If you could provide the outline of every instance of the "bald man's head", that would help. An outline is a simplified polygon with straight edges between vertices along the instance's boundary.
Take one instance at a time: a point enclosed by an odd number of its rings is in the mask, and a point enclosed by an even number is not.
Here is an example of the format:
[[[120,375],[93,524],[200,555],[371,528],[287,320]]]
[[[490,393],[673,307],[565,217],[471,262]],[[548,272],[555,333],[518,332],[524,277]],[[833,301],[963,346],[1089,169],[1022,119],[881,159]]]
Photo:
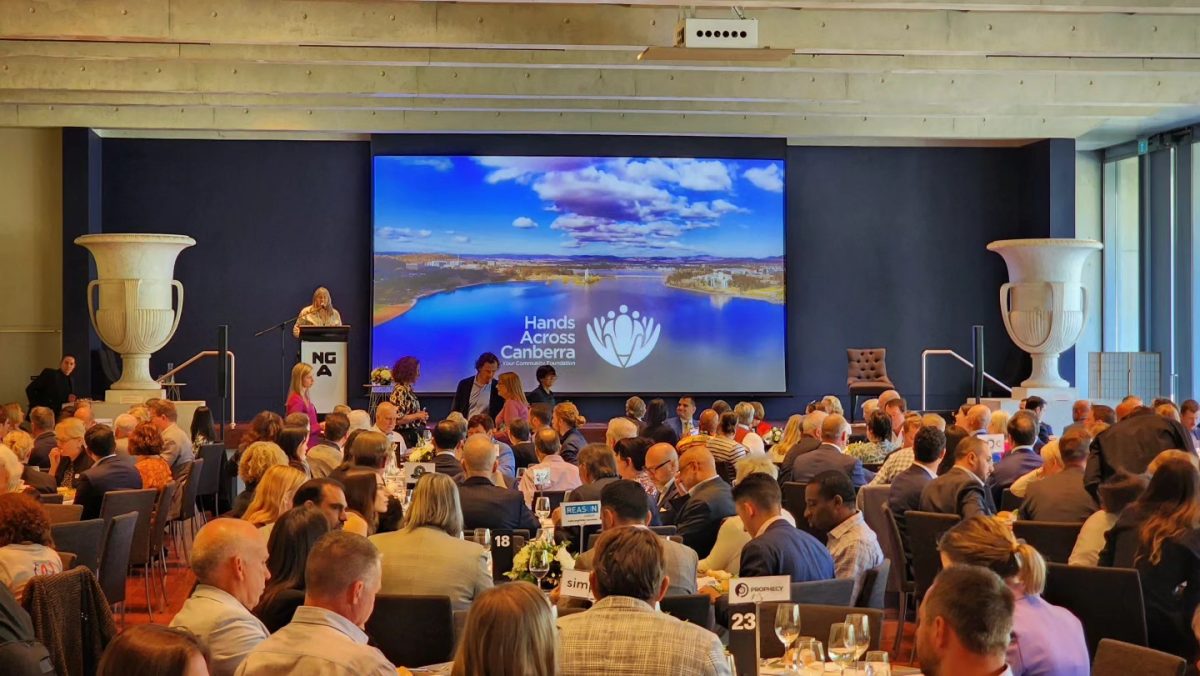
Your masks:
[[[490,475],[497,461],[497,450],[492,440],[487,434],[477,433],[467,438],[462,447],[462,465],[469,474],[476,475]]]
[[[247,608],[255,607],[270,576],[266,564],[268,556],[267,543],[252,523],[240,519],[218,518],[204,525],[196,535],[191,551],[191,567],[199,583],[216,587],[235,597]]]
[[[679,468],[678,480],[689,490],[701,482],[716,476],[716,468],[715,459],[711,452],[704,445],[694,445],[686,449],[679,459]]]
[[[675,448],[670,443],[655,443],[647,450],[645,463],[648,468],[658,465],[669,460],[678,460],[678,455]]]
[[[850,425],[842,415],[836,414],[830,414],[821,422],[821,440],[826,443],[832,443],[840,446],[844,446],[848,439],[850,431]]]
[[[706,409],[700,415],[698,421],[698,427],[702,433],[715,436],[720,416],[714,409]]]
[[[889,401],[896,399],[901,399],[900,395],[896,390],[892,389],[893,390],[887,390],[878,396],[877,405],[880,410],[884,409]]]
[[[982,404],[978,404],[973,406],[968,410],[965,422],[967,426],[967,430],[971,432],[986,429],[991,417],[992,411],[988,406]]]
[[[1141,398],[1133,395],[1129,395],[1122,400],[1115,410],[1117,420],[1120,421],[1124,419],[1144,405]]]

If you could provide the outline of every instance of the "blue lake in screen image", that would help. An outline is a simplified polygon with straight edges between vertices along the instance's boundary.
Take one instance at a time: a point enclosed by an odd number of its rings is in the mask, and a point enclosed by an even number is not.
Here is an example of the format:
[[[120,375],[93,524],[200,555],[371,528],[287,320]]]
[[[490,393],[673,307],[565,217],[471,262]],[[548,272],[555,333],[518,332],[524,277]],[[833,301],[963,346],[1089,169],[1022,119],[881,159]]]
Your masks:
[[[373,366],[391,365],[399,356],[412,355],[421,360],[421,378],[415,389],[425,392],[452,392],[458,380],[472,374],[475,357],[489,350],[502,356],[501,370],[516,370],[528,391],[535,386],[534,373],[539,363],[555,363],[559,378],[555,388],[563,392],[692,392],[781,391],[785,389],[784,356],[785,328],[784,305],[766,301],[708,294],[668,287],[661,276],[612,276],[587,286],[556,282],[506,282],[462,288],[421,298],[410,311],[373,328]],[[615,367],[599,357],[588,340],[587,323],[623,306],[661,324],[661,333],[652,351],[641,362],[628,368]],[[574,351],[574,359],[503,358],[502,351],[520,355],[529,317],[553,320],[565,317],[574,320],[574,328],[529,329],[530,338],[540,334],[555,334],[558,341],[543,347]],[[574,366],[560,365],[573,360]]]

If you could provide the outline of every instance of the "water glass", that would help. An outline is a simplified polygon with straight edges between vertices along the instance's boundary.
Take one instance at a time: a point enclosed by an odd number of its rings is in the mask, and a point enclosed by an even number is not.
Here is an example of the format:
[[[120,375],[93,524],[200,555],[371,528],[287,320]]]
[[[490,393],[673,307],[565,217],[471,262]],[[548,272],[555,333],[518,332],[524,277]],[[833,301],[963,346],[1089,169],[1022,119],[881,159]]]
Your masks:
[[[856,614],[848,614],[845,619],[845,623],[850,624],[854,629],[855,644],[857,651],[855,657],[856,660],[861,659],[863,655],[867,652],[870,642],[870,632],[869,619],[866,614],[854,613]]]
[[[857,652],[854,626],[846,623],[835,623],[830,626],[830,635],[827,647],[830,659],[839,666],[840,672],[844,673],[846,668],[854,662]]]
[[[785,602],[777,605],[775,620],[775,633],[783,645],[785,656],[791,645],[800,636],[800,616],[798,604]]]
[[[549,571],[552,560],[551,552],[543,549],[536,549],[531,552],[529,563],[529,571],[537,578],[539,590],[544,579]]]
[[[549,518],[551,512],[550,503],[550,499],[547,497],[537,497],[535,501],[535,513],[540,521],[544,521]]]
[[[795,641],[795,649],[790,667],[799,670],[807,676],[811,674],[820,674],[824,672],[825,664],[825,657],[822,643],[814,637],[801,636]]]
[[[887,651],[868,651],[866,654],[866,668],[864,671],[872,676],[891,676],[889,658]]]
[[[475,528],[473,531],[473,541],[483,546],[485,550],[490,551],[491,545],[491,534],[489,529],[485,528]]]

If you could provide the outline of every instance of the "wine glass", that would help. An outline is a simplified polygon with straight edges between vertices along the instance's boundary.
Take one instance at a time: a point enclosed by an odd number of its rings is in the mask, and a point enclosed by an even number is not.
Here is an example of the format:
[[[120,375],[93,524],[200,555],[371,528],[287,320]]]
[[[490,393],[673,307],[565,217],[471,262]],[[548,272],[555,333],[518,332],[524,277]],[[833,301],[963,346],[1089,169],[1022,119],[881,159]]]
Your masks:
[[[784,658],[786,661],[787,653],[792,644],[800,636],[800,620],[799,607],[797,603],[784,602],[777,605],[775,620],[775,633],[783,644],[784,652]]]
[[[529,571],[537,578],[539,590],[541,589],[543,581],[549,571],[552,560],[551,554],[548,550],[542,549],[536,549],[531,552],[529,562]]]
[[[890,676],[890,667],[888,653],[885,651],[868,651],[866,654],[866,663],[867,671],[874,676]]]
[[[550,503],[550,499],[547,497],[537,497],[535,501],[535,513],[538,519],[543,522],[549,518],[551,512]]]
[[[485,550],[490,551],[491,545],[491,534],[489,529],[485,528],[475,528],[473,531],[473,541],[483,546]]]
[[[845,623],[854,626],[854,633],[856,652],[855,659],[860,660],[867,651],[870,643],[870,634],[869,619],[866,614],[855,613],[846,615]]]
[[[835,623],[830,626],[830,635],[827,647],[830,658],[834,663],[838,665],[841,673],[845,672],[846,667],[854,662],[857,652],[854,626],[846,623]]]
[[[807,674],[811,672],[819,674],[824,672],[825,658],[823,647],[820,641],[813,637],[802,636],[795,641],[795,650],[791,664],[797,669]]]

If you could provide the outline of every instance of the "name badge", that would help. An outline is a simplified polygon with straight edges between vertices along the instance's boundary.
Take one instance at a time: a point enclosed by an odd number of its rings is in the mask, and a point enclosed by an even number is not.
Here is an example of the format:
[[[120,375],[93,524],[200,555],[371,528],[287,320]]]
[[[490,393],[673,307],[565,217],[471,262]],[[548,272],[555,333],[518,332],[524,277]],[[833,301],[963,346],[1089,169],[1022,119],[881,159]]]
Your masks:
[[[591,588],[590,581],[590,572],[571,569],[562,571],[560,590],[560,595],[567,597],[595,601]]]
[[[761,577],[743,577],[731,581],[729,593],[729,604],[769,602],[785,602],[791,600],[790,588],[791,580],[790,576],[763,576]]]

